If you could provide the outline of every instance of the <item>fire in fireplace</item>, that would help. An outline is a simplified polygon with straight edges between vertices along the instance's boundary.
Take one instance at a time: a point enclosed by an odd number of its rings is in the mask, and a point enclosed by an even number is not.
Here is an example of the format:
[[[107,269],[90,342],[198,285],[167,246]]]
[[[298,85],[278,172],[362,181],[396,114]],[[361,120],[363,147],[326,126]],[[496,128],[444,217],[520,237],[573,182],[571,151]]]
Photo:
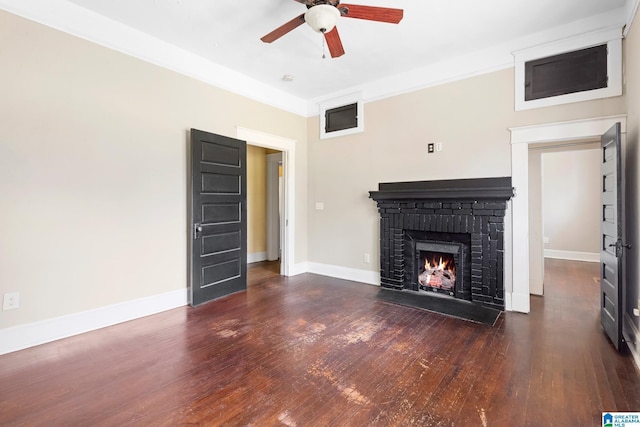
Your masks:
[[[418,282],[421,290],[430,290],[438,292],[445,292],[453,296],[456,280],[456,266],[453,254],[427,251],[420,251],[419,260]]]
[[[470,300],[470,291],[469,246],[469,237],[461,234],[447,233],[405,231],[405,248],[409,253],[414,252],[413,258],[405,257],[407,268],[405,282],[406,288],[418,291],[432,291],[445,294],[453,297]]]

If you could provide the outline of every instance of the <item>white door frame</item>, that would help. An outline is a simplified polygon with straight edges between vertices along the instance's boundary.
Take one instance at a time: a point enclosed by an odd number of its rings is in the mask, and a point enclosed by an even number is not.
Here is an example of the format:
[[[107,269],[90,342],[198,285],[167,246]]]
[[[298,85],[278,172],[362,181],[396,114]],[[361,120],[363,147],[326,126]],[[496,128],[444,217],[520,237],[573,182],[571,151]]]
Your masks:
[[[282,153],[267,154],[266,158],[266,236],[266,244],[267,260],[272,261],[276,260],[280,258],[280,247],[281,235],[280,231],[283,227],[280,212],[280,190],[279,167],[282,162]]]
[[[236,138],[246,141],[248,144],[282,151],[282,160],[284,180],[284,217],[281,221],[285,224],[284,231],[284,238],[282,242],[281,274],[287,276],[294,273],[294,252],[295,208],[295,151],[296,141],[294,140],[238,126],[236,126]]]
[[[507,246],[511,246],[511,257],[507,256],[505,270],[512,273],[510,286],[505,295],[505,303],[506,309],[526,313],[530,312],[529,269],[529,187],[528,153],[529,145],[553,142],[568,141],[595,138],[599,137],[617,122],[621,123],[622,134],[626,134],[626,115],[611,116],[529,126],[510,128],[511,134],[511,152],[512,184],[515,189],[516,196],[511,200],[511,214],[506,217],[507,223],[505,228],[511,230],[511,241]]]

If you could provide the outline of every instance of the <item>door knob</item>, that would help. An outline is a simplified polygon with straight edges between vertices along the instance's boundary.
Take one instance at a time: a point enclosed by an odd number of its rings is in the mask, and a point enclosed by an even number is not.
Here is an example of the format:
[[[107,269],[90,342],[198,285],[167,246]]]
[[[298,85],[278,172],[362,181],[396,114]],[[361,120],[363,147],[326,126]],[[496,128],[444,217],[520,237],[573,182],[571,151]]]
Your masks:
[[[194,239],[198,239],[199,238],[199,234],[202,232],[202,228],[201,224],[197,223],[195,224],[194,225]]]
[[[608,247],[615,247],[616,249],[616,256],[619,257],[623,254],[622,253],[623,248],[629,249],[633,248],[631,244],[624,244],[621,239],[616,242],[608,245]]]

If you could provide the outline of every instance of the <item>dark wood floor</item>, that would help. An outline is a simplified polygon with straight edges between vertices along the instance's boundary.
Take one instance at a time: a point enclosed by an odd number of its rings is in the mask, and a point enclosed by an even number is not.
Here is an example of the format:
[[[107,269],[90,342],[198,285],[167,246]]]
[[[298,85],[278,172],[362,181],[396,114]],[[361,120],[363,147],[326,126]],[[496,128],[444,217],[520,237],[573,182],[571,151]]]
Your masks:
[[[545,297],[533,297],[531,314],[504,313],[493,328],[376,300],[377,287],[308,274],[287,278],[278,276],[274,265],[251,265],[249,290],[193,309],[186,307],[0,357],[0,426],[23,426],[173,426],[178,425],[285,426],[601,426],[601,411],[640,411],[640,377],[630,357],[616,353],[599,328],[597,264],[548,260]]]

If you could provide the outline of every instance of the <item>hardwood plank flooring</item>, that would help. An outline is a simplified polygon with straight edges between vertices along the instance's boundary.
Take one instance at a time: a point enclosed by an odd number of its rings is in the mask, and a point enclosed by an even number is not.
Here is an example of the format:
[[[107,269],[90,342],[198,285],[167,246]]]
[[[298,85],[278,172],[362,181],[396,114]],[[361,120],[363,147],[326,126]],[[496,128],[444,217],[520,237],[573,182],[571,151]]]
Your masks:
[[[532,297],[531,314],[503,313],[493,328],[375,299],[378,287],[309,274],[287,278],[279,276],[277,263],[251,264],[248,290],[195,308],[184,307],[0,357],[0,426],[174,426],[179,425],[228,426],[600,426],[602,411],[640,411],[640,376],[629,354],[616,353],[599,326],[598,264],[546,260],[545,297]]]

